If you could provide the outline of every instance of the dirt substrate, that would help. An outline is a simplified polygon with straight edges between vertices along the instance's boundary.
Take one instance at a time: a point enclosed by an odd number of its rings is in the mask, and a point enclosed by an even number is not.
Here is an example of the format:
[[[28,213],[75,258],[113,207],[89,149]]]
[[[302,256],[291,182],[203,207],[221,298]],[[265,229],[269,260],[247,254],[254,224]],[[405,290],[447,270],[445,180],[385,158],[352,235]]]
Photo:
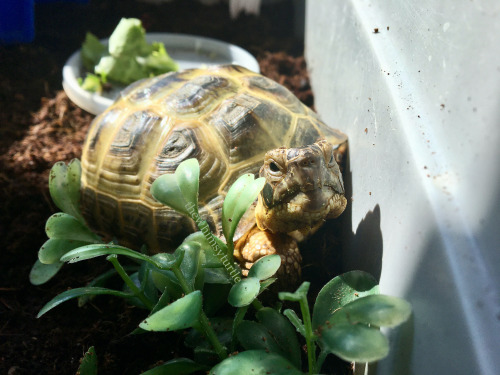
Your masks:
[[[115,298],[99,298],[79,309],[73,301],[63,304],[40,319],[34,318],[41,307],[57,294],[67,289],[82,286],[110,267],[105,261],[99,260],[67,266],[50,282],[39,287],[32,286],[28,280],[29,270],[36,259],[38,249],[45,240],[44,222],[56,209],[50,199],[47,187],[48,171],[54,163],[80,157],[82,143],[93,116],[75,106],[61,89],[61,69],[68,56],[79,47],[86,31],[90,30],[100,37],[107,37],[121,17],[140,17],[149,31],[180,32],[207,36],[238,44],[257,56],[263,73],[288,87],[307,105],[312,106],[313,100],[302,52],[302,40],[292,37],[293,11],[289,7],[278,5],[264,8],[261,17],[243,15],[235,20],[230,20],[227,4],[206,7],[191,1],[176,1],[159,6],[127,0],[101,1],[86,3],[43,3],[36,6],[36,40],[30,44],[0,47],[0,183],[2,195],[0,206],[0,374],[75,374],[80,357],[93,344],[98,353],[100,374],[136,374],[152,367],[159,361],[189,354],[182,344],[183,337],[175,334],[150,334],[131,337],[127,336],[144,317],[144,311],[130,306]],[[329,279],[333,271],[309,261],[309,273],[316,273],[319,268]],[[343,372],[349,366],[341,366]]]

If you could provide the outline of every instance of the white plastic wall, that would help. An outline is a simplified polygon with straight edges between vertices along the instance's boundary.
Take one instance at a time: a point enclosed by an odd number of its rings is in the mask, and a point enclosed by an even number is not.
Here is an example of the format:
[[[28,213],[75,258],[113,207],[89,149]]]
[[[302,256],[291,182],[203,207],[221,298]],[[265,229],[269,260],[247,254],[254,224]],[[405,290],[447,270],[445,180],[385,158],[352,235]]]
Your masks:
[[[500,2],[496,0],[308,0],[306,6],[306,55],[318,112],[327,123],[346,132],[350,139],[350,165],[352,193],[351,215],[352,229],[356,234],[344,256],[346,269],[360,268],[379,274],[382,293],[400,296],[412,302],[414,313],[411,322],[390,332],[391,355],[377,365],[376,374],[476,374],[491,375],[500,373],[500,16]]]

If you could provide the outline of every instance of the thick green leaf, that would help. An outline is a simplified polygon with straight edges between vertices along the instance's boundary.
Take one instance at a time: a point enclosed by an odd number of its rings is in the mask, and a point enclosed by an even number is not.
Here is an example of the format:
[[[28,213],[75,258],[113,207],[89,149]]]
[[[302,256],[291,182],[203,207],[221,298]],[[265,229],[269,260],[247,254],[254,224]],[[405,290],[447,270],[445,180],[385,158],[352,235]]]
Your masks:
[[[267,307],[260,309],[256,314],[258,320],[265,326],[281,349],[283,356],[292,362],[297,368],[301,368],[301,351],[299,342],[293,326],[284,316],[274,309]]]
[[[165,287],[168,291],[168,292],[172,299],[177,299],[181,297],[184,292],[177,279],[173,272],[169,270],[152,270],[152,279],[155,286],[159,291],[165,290]]]
[[[203,303],[203,309],[207,316],[212,316],[219,310],[223,307],[227,307],[227,300],[231,284],[227,283],[228,284],[209,284],[205,283],[203,289],[203,294],[204,298]]]
[[[151,312],[151,314],[153,314],[167,306],[170,301],[171,300],[167,289],[165,289],[154,307]]]
[[[333,325],[329,328],[322,329],[319,341],[320,340],[324,349],[347,361],[368,362],[376,361],[385,357],[389,351],[389,346],[387,338],[376,328],[371,328],[362,324],[357,324],[353,325],[348,323],[341,323],[337,325]]]
[[[183,195],[185,202],[194,205],[197,209],[198,201],[199,183],[200,169],[198,160],[194,158],[183,161],[184,162],[180,163],[175,172],[176,179],[179,187]]]
[[[59,263],[61,257],[70,251],[77,248],[84,246],[88,244],[87,242],[64,239],[50,238],[42,245],[38,253],[38,257],[40,261],[45,264]]]
[[[279,354],[293,363],[296,367],[300,368],[301,364],[301,351],[299,343],[293,327],[284,316],[275,310],[270,308],[262,308],[257,313],[257,319],[261,322],[243,321],[237,326],[236,330],[237,338],[246,350],[259,349]]]
[[[246,174],[239,177],[231,187],[228,192],[224,200],[222,215],[222,226],[224,235],[227,242],[232,241],[237,226],[241,218],[255,200],[265,184],[265,179],[263,178],[254,179],[253,174]]]
[[[107,49],[105,45],[101,43],[97,37],[91,33],[87,31],[84,43],[82,45],[81,51],[80,53],[84,67],[89,71],[93,71],[95,65],[97,65],[100,59],[107,51]]]
[[[159,177],[154,181],[151,187],[151,193],[154,198],[163,204],[168,206],[192,218],[198,217],[198,199],[199,177],[199,165],[197,159],[188,159],[180,164],[177,168],[175,174],[166,174]]]
[[[175,174],[164,174],[166,175],[159,176],[153,183],[150,190],[152,195],[156,200],[165,205],[170,207],[179,212],[190,217],[197,212],[197,204],[192,206],[187,204],[181,190],[179,188]]]
[[[145,372],[142,373],[142,375],[187,375],[199,371],[206,369],[206,367],[191,360],[186,358],[176,358]]]
[[[127,283],[124,283],[122,287],[122,291],[126,293],[134,296],[129,299],[128,303],[143,309],[150,310],[156,303],[158,298],[157,294],[152,298],[147,298],[151,304],[152,305],[146,305],[144,301],[139,298],[130,287]],[[129,277],[135,286],[140,290],[142,290],[141,283],[138,271],[129,275]],[[116,255],[113,255],[109,257],[116,257]],[[156,293],[156,287],[155,290]],[[144,291],[143,292],[145,295]]]
[[[157,267],[163,270],[168,270],[174,267],[179,267],[183,260],[184,256],[184,249],[181,245],[174,253],[160,253],[156,254],[151,257],[158,265]]]
[[[195,291],[179,299],[155,313],[140,323],[139,327],[148,331],[170,331],[179,330],[191,327],[198,319],[201,311],[202,301],[202,296],[200,291]]]
[[[213,329],[220,343],[224,346],[229,345],[231,341],[232,337],[232,326],[233,320],[230,318],[215,317],[210,319],[210,325]],[[190,330],[185,339],[184,343],[187,347],[194,348],[202,348],[213,349],[212,345],[207,340],[204,334],[199,331],[195,329]]]
[[[276,353],[268,353],[263,350],[248,350],[226,359],[214,367],[210,371],[209,375],[224,375],[247,374],[252,374],[259,375],[270,374],[274,375],[278,374],[283,375],[303,375],[303,373],[294,367],[292,363]]]
[[[60,304],[68,300],[84,295],[100,295],[104,294],[116,296],[124,298],[130,298],[134,297],[129,294],[119,291],[105,288],[95,287],[82,287],[68,290],[56,296],[43,307],[38,314],[37,318],[41,317],[44,314]]]
[[[74,159],[67,165],[63,162],[58,162],[52,167],[49,178],[49,189],[52,199],[56,206],[64,212],[76,218],[84,224],[84,220],[79,208],[80,196],[80,187],[81,169],[80,160]]]
[[[289,353],[286,353],[278,344],[270,332],[263,324],[252,321],[242,320],[236,328],[236,336],[243,347],[247,350],[251,350],[255,349],[264,350],[268,352],[273,352],[279,354],[285,358],[288,358]]]
[[[201,268],[200,246],[196,243],[192,242],[184,243],[176,250],[175,256],[180,251],[184,251],[183,259],[180,265],[180,269],[186,280],[194,289],[195,280],[197,276],[202,277],[204,276],[199,272]]]
[[[64,262],[73,263],[101,256],[105,256],[114,254],[118,255],[122,255],[148,262],[159,268],[163,267],[161,263],[153,258],[136,251],[130,249],[122,246],[106,244],[90,244],[92,245],[82,246],[67,253],[59,259]]]
[[[240,307],[249,305],[256,298],[259,293],[260,289],[260,283],[258,279],[253,277],[249,277],[244,279],[233,285],[229,293],[228,301],[232,306],[236,307]]]
[[[314,330],[326,322],[329,318],[336,310],[361,297],[374,294],[378,294],[378,286],[376,280],[369,274],[363,271],[351,271],[336,277],[327,283],[320,291],[316,299],[313,311],[312,324]]]
[[[148,316],[150,316],[160,310],[167,306],[170,303],[171,299],[169,294],[167,288],[165,288],[164,291],[155,305]],[[136,328],[136,329],[131,332],[131,334],[139,334],[147,332],[143,329],[139,327]]]
[[[159,297],[157,288],[155,286],[153,279],[152,272],[155,268],[151,264],[143,261],[138,270],[139,287],[143,292],[147,299],[151,301],[157,302]]]
[[[295,292],[292,293],[288,292],[280,292],[278,296],[280,300],[286,300],[295,302],[299,302],[301,300],[305,298],[307,298],[307,294],[310,286],[309,282],[304,281]]]
[[[337,324],[341,322],[348,322],[352,324],[358,323],[362,323],[380,327],[382,326],[393,327],[402,323],[408,319],[411,313],[411,305],[405,300],[395,297],[384,295],[370,295],[358,299],[346,305],[342,308],[336,311],[328,321],[332,324]]]
[[[29,279],[32,285],[41,285],[45,283],[51,279],[60,269],[64,263],[62,262],[58,262],[50,264],[44,264],[38,259],[33,266],[30,272]]]
[[[81,361],[77,374],[82,375],[97,375],[97,355],[96,355],[94,347],[93,346],[89,348],[89,349],[85,354]]]
[[[198,363],[206,365],[207,367],[211,367],[216,364],[221,360],[215,351],[215,350],[209,348],[203,347],[195,347],[193,353],[193,359]]]
[[[193,242],[199,244],[202,256],[202,267],[207,268],[215,268],[222,267],[222,263],[215,253],[212,247],[207,239],[200,230],[189,235],[183,242],[183,244],[189,243]],[[226,251],[225,248],[221,250],[225,255]]]
[[[250,269],[248,275],[250,277],[255,277],[260,280],[264,280],[269,278],[273,276],[279,268],[281,264],[281,257],[276,254],[268,255],[261,258],[255,262]]]
[[[205,284],[230,284],[232,283],[232,279],[229,275],[226,269],[221,267],[222,268],[205,268],[205,280],[204,278]]]
[[[102,243],[101,239],[86,226],[73,216],[63,213],[55,213],[47,221],[45,230],[48,237],[52,238],[73,240],[91,243]]]

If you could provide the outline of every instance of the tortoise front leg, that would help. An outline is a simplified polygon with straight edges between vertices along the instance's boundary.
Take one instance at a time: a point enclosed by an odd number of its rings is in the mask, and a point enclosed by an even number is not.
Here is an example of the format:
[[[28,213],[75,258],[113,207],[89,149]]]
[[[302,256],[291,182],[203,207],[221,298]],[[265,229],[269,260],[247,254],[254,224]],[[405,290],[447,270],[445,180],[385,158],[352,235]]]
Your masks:
[[[281,266],[276,274],[280,286],[291,286],[292,288],[297,285],[300,280],[301,274],[301,262],[302,260],[296,240],[284,233],[272,233],[268,231],[262,231],[256,226],[235,243],[234,257],[239,261],[244,276],[247,276],[250,268],[256,261],[266,255],[277,254],[281,256]]]

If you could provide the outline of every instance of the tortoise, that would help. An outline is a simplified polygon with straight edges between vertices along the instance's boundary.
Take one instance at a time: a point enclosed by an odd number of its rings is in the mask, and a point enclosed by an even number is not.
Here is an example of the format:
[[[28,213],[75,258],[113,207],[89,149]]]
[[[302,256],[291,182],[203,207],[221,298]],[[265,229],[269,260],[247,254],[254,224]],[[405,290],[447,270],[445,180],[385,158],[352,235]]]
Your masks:
[[[82,211],[89,225],[100,232],[113,234],[121,244],[134,248],[146,244],[151,253],[170,251],[176,248],[186,236],[197,230],[192,220],[155,201],[150,192],[151,183],[160,175],[174,172],[181,161],[195,157],[200,163],[200,216],[206,220],[215,234],[222,235],[220,220],[223,199],[231,184],[242,174],[249,173],[266,177],[266,183],[255,204],[242,219],[235,237],[235,256],[240,262],[245,273],[258,258],[271,253],[279,253],[282,259],[281,274],[300,276],[300,254],[296,243],[318,228],[327,218],[340,216],[346,205],[342,176],[338,164],[347,144],[346,135],[325,125],[313,111],[306,106],[286,88],[270,79],[236,65],[230,65],[180,71],[138,81],[125,89],[115,103],[93,121],[84,145],[82,158],[81,201]]]

